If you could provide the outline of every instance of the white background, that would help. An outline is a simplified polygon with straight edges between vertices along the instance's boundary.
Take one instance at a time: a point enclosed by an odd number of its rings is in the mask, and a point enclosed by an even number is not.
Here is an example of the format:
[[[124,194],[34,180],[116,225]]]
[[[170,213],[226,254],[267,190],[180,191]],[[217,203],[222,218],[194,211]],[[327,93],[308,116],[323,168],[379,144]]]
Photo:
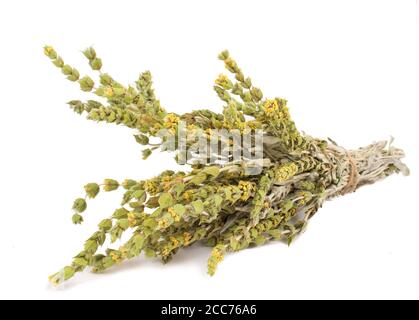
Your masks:
[[[136,298],[140,299],[225,298],[269,299],[310,298],[419,298],[418,131],[418,39],[418,6],[416,1],[186,1],[1,1],[0,6],[0,33],[1,37],[0,66],[0,200],[0,298]],[[213,79],[224,69],[216,55],[227,47],[243,69],[269,97],[280,96],[288,99],[291,112],[299,128],[314,136],[330,137],[350,149],[393,136],[396,144],[407,152],[406,162],[413,172],[410,177],[395,176],[346,196],[327,203],[312,220],[306,232],[288,248],[284,243],[274,243],[227,256],[214,277],[206,276],[206,260],[210,249],[196,246],[180,252],[170,264],[164,266],[157,260],[137,259],[101,275],[82,273],[57,290],[49,286],[47,276],[68,263],[101,219],[110,215],[119,203],[120,193],[101,195],[89,205],[84,226],[74,226],[71,222],[71,205],[74,198],[83,195],[82,187],[86,182],[100,181],[104,178],[146,178],[174,166],[170,154],[160,154],[142,162],[140,149],[127,128],[90,122],[70,111],[65,102],[85,97],[74,83],[68,82],[43,54],[43,44],[52,44],[68,63],[77,67],[82,73],[91,72],[80,50],[93,44],[104,63],[103,69],[124,83],[133,83],[140,71],[150,69],[153,73],[157,95],[168,110],[183,112],[199,108],[221,109],[222,105],[212,90]]]

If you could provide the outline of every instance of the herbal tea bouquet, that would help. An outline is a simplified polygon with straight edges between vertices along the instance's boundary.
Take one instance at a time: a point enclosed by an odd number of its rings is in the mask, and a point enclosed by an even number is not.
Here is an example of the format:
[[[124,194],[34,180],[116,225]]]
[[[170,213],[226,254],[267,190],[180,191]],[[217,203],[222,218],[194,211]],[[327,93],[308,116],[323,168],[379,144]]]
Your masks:
[[[207,263],[209,275],[213,275],[226,253],[260,245],[272,240],[284,240],[289,244],[306,226],[308,221],[322,205],[325,200],[352,192],[364,185],[373,183],[395,173],[409,174],[408,168],[401,161],[404,155],[403,151],[392,146],[391,141],[380,141],[355,150],[348,150],[329,140],[314,138],[300,132],[291,118],[285,98],[265,98],[263,94],[243,72],[227,51],[220,52],[219,58],[233,77],[221,73],[215,81],[213,88],[223,102],[222,113],[206,110],[197,110],[183,114],[167,111],[155,96],[150,72],[141,73],[134,85],[124,86],[102,70],[102,61],[92,47],[82,51],[92,69],[98,72],[98,83],[88,76],[81,76],[78,70],[67,64],[51,46],[45,46],[44,52],[69,80],[78,83],[82,91],[90,92],[98,98],[86,101],[74,100],[67,103],[77,114],[86,114],[88,119],[126,126],[135,130],[135,140],[143,146],[144,160],[156,149],[176,152],[176,161],[189,167],[187,172],[162,171],[160,175],[144,180],[133,178],[121,181],[106,179],[101,183],[89,183],[84,186],[85,196],[74,200],[72,221],[76,224],[82,223],[87,199],[94,199],[99,193],[123,189],[121,205],[98,224],[98,230],[85,241],[83,249],[73,258],[71,263],[50,277],[52,284],[59,284],[87,268],[97,273],[144,253],[148,257],[159,257],[167,263],[179,249],[201,242],[213,247]],[[118,247],[112,246],[125,231],[132,234],[127,242]],[[111,242],[109,248],[99,251],[107,239]]]

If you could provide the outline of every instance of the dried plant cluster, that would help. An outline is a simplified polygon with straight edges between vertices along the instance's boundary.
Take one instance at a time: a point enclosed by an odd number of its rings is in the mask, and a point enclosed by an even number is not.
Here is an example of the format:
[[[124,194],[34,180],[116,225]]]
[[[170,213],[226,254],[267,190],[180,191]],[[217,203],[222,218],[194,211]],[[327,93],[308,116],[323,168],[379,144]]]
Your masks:
[[[81,76],[77,70],[64,62],[51,46],[45,46],[44,52],[69,80],[78,83],[82,91],[94,93],[99,99],[86,101],[74,100],[67,103],[76,113],[86,114],[88,119],[123,125],[136,130],[135,140],[144,146],[143,153],[144,160],[165,143],[167,136],[152,144],[163,128],[176,143],[181,122],[186,123],[186,150],[189,172],[163,171],[160,175],[147,180],[127,179],[121,182],[106,178],[103,183],[89,183],[84,186],[86,197],[75,199],[73,207],[75,212],[72,219],[75,224],[81,223],[87,206],[86,200],[95,198],[98,193],[124,189],[121,206],[98,224],[98,230],[85,241],[83,250],[76,255],[70,264],[50,277],[52,283],[59,284],[87,268],[95,272],[101,272],[115,265],[144,253],[146,257],[159,257],[166,263],[180,249],[202,241],[213,248],[208,261],[208,273],[212,276],[226,253],[264,244],[268,241],[284,239],[289,244],[306,226],[308,221],[328,199],[351,192],[364,185],[373,183],[394,173],[408,174],[408,169],[401,161],[403,151],[392,146],[391,142],[378,142],[356,150],[347,150],[331,140],[313,138],[298,131],[289,113],[286,100],[282,98],[265,98],[261,90],[254,86],[250,78],[246,77],[226,50],[218,55],[233,78],[222,74],[215,80],[214,89],[224,104],[222,114],[205,109],[183,114],[167,112],[156,98],[152,85],[151,74],[147,71],[140,75],[134,86],[124,86],[102,71],[102,62],[92,47],[83,51],[92,69],[98,71],[98,84],[89,76]],[[195,161],[189,150],[198,135],[210,140],[214,132],[221,129],[235,130],[242,134],[257,130],[263,131],[263,157],[257,161],[249,161],[243,157],[241,161],[228,161],[221,164]],[[109,238],[111,244],[117,241],[126,230],[132,233],[131,238],[118,248],[108,248],[100,253],[99,249]],[[248,173],[251,166],[261,168],[257,174]],[[186,160],[177,154],[176,161]]]

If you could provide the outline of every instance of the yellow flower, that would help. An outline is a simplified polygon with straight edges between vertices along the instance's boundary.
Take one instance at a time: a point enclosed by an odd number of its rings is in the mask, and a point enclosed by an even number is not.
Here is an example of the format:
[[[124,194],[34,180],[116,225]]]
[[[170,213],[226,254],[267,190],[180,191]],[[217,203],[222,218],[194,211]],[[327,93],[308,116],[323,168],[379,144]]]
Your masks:
[[[170,182],[171,181],[171,177],[168,175],[164,176],[163,176],[161,180],[163,181],[161,182]]]
[[[215,85],[216,84],[226,89],[230,89],[232,88],[232,84],[231,82],[226,75],[222,74],[220,74],[215,81]]]
[[[192,238],[192,235],[190,233],[186,232],[184,232],[183,235],[184,245],[187,246]]]
[[[124,257],[126,257],[128,252],[128,251],[125,246],[121,246],[119,249],[120,253],[121,251],[121,256]]]
[[[196,129],[197,128],[196,125],[192,124],[188,124],[190,125],[187,125],[187,129],[188,131],[192,131]]]
[[[205,128],[205,132],[207,136],[207,137],[211,137],[212,133],[212,129],[211,128],[207,128],[206,130]]]
[[[224,120],[223,123],[223,128],[229,130],[233,129],[232,128],[231,122],[230,124],[227,120]]]
[[[153,195],[157,194],[159,189],[158,188],[157,184],[153,181],[147,181],[144,183],[144,187],[147,192],[151,195]]]
[[[170,236],[170,241],[172,242],[172,246],[174,247],[178,247],[179,243],[179,242],[176,238],[172,236],[171,238]]]
[[[105,88],[104,92],[106,96],[111,97],[113,96],[114,92],[112,87],[109,87]]]
[[[238,186],[242,193],[240,199],[244,201],[248,199],[250,196],[253,190],[253,184],[250,182],[244,181],[240,181]]]
[[[179,222],[180,220],[180,216],[176,213],[172,207],[171,207],[167,209],[169,210],[168,211],[170,215],[171,215],[175,222]]]
[[[160,229],[164,229],[168,227],[169,225],[168,221],[164,219],[160,219],[158,222],[158,226]]]
[[[54,52],[54,50],[52,46],[45,46],[44,49],[44,54],[48,56],[53,52]]]
[[[164,126],[169,129],[174,129],[177,125],[180,119],[179,117],[172,113],[169,113],[165,118],[165,122]]]
[[[260,123],[256,122],[258,121],[251,120],[251,121],[246,122],[247,127],[251,129],[256,129],[260,127]]]
[[[170,253],[170,249],[168,247],[164,247],[162,251],[162,256],[168,256]]]
[[[121,261],[121,259],[118,253],[114,252],[111,252],[110,255],[113,261],[117,263],[120,263]]]
[[[61,281],[62,283],[62,278],[61,280],[58,274],[54,274],[56,275],[49,276],[48,278],[51,284],[54,284],[52,285],[57,286]]]
[[[191,199],[192,197],[192,190],[188,190],[184,192],[183,195],[183,199],[187,201]]]
[[[163,177],[162,177],[161,181],[161,185],[164,191],[168,191],[172,185],[172,181],[170,176],[165,176]]]
[[[161,125],[160,124],[156,122],[156,123],[153,124],[153,129],[157,131],[157,130],[161,129]]]
[[[237,65],[235,61],[230,57],[228,57],[228,58],[224,60],[226,66],[232,69],[236,69],[237,67]]]
[[[298,172],[298,168],[296,164],[294,163],[289,163],[282,166],[276,171],[275,176],[275,177],[278,183],[279,182],[285,181],[293,176]]]
[[[278,102],[275,100],[269,99],[265,101],[263,106],[264,110],[267,114],[271,114],[278,110]]]
[[[134,227],[136,224],[136,217],[134,213],[130,212],[127,216],[129,224],[130,227]]]
[[[217,262],[218,263],[222,261],[224,257],[223,253],[217,248],[214,248],[211,253],[211,255]]]

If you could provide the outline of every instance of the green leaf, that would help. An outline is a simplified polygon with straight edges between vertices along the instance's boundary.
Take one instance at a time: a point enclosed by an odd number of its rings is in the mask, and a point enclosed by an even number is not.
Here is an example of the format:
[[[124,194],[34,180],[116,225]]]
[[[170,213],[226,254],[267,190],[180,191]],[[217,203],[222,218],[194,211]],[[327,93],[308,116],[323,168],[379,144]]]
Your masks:
[[[108,268],[114,265],[115,263],[115,261],[110,257],[105,257],[103,260],[103,266],[104,268]]]
[[[83,52],[83,53],[87,59],[91,60],[95,58],[96,58],[96,53],[93,47],[90,47],[86,48]]]
[[[239,250],[240,245],[236,238],[234,237],[233,236],[230,240],[230,247],[231,247],[233,251],[235,251]]]
[[[130,179],[125,179],[122,183],[123,188],[128,190],[129,189],[134,186],[137,185],[137,181]]]
[[[66,64],[61,68],[63,69],[61,69],[63,74],[69,76],[67,75],[71,75],[71,74],[73,70],[73,69],[70,65]]]
[[[197,201],[193,201],[191,204],[193,208],[195,213],[197,214],[201,214],[203,212],[204,208],[203,202],[200,200],[195,200]]]
[[[287,241],[287,245],[290,246],[293,241],[295,237],[295,235],[290,235],[289,237],[288,235]]]
[[[214,196],[214,203],[216,207],[220,206],[223,201],[223,197],[217,194],[215,195]]]
[[[124,219],[126,218],[118,220],[118,226],[123,230],[124,230],[128,229],[129,225],[129,223],[128,219]]]
[[[73,100],[69,102],[68,103],[71,109],[73,109],[73,111],[79,114],[82,114],[84,110],[89,111],[86,107],[85,109],[85,103],[84,105],[81,101]]]
[[[122,207],[123,208],[120,208],[116,210],[115,211],[113,215],[113,217],[117,219],[126,218],[128,213],[130,212],[126,209]]]
[[[79,80],[80,87],[82,91],[88,92],[92,90],[94,86],[94,82],[90,77],[86,76],[80,79]]]
[[[260,245],[264,244],[266,242],[266,238],[260,235],[258,236],[257,236],[255,240],[255,244],[259,246]]]
[[[283,202],[282,207],[282,208],[285,212],[291,210],[289,209],[293,208],[293,202],[289,200],[287,200]]]
[[[86,201],[82,198],[79,198],[75,200],[72,207],[76,212],[81,213],[85,211],[87,207]]]
[[[229,56],[229,51],[227,50],[225,50],[221,52],[218,56],[218,57],[220,60],[224,60],[228,58]]]
[[[125,94],[125,89],[122,87],[115,87],[113,88],[115,96],[121,96]]]
[[[148,218],[143,221],[143,226],[147,227],[151,229],[155,229],[157,225],[157,222],[154,220],[156,219]]]
[[[95,59],[91,60],[89,64],[93,70],[100,70],[102,66],[102,60],[99,58],[93,58]]]
[[[148,215],[150,216],[148,217],[152,218],[156,218],[160,216],[162,211],[165,210],[159,207]]]
[[[264,190],[258,190],[257,192],[259,197],[262,198],[264,198],[266,195],[266,191]]]
[[[104,231],[99,231],[95,233],[97,242],[98,242],[98,245],[103,245],[106,239],[106,235]]]
[[[113,79],[112,78],[109,74],[105,73],[104,73],[100,75],[100,83],[105,86],[107,85],[111,85],[113,83]]]
[[[98,247],[97,242],[94,240],[87,240],[84,245],[84,250],[87,252],[92,253],[96,252],[96,251]]]
[[[226,200],[231,201],[232,201],[232,194],[230,189],[228,188],[224,190],[224,192]]]
[[[149,248],[145,248],[144,251],[145,255],[150,258],[155,257],[156,255],[156,253],[154,252],[155,251]]]
[[[105,191],[112,191],[118,189],[119,185],[119,182],[113,179],[105,179],[104,182],[104,187],[103,187]]]
[[[146,135],[142,134],[138,135],[134,135],[136,142],[142,145],[147,145],[149,143],[149,139]]]
[[[282,235],[280,231],[281,230],[275,229],[273,230],[269,230],[267,233],[271,236],[276,240],[280,240],[281,239],[281,235]]]
[[[118,239],[120,238],[123,232],[123,231],[119,226],[115,226],[111,229],[110,233],[111,237],[111,243],[113,243]]]
[[[105,94],[105,89],[102,87],[97,88],[94,92],[96,95],[100,96],[104,96]]]
[[[101,221],[98,226],[101,230],[107,231],[112,228],[112,220],[110,219],[105,219]]]
[[[56,59],[52,61],[55,66],[59,68],[62,68],[64,66],[64,62],[62,58],[61,57],[57,57]]]
[[[143,201],[133,201],[129,203],[129,206],[134,209],[138,209],[142,207],[143,207]]]
[[[156,197],[152,197],[148,199],[146,203],[146,207],[151,208],[155,208],[159,206],[159,202],[158,199],[160,198]]]
[[[207,198],[208,194],[207,190],[205,188],[201,188],[199,191],[199,196],[203,198]]]
[[[99,192],[100,190],[100,188],[98,184],[96,183],[89,183],[85,185],[84,188],[88,197],[91,198],[95,198]]]
[[[197,185],[199,185],[205,181],[207,177],[206,174],[201,172],[201,173],[198,174],[193,177],[190,181],[190,183]]]
[[[145,191],[143,190],[136,190],[132,193],[132,197],[142,201],[146,200],[145,199]]]
[[[145,149],[143,150],[142,151],[142,159],[145,160],[152,154],[152,150],[150,149]]]
[[[64,267],[63,272],[63,276],[64,280],[67,280],[71,278],[75,273],[75,269],[69,266],[65,266],[67,267]]]
[[[103,260],[106,256],[102,254],[95,254],[90,260],[90,266],[93,267],[100,267],[102,264]]]
[[[125,192],[123,196],[123,201],[122,199],[121,205],[124,205],[132,199],[132,197],[133,191],[129,190]]]
[[[178,183],[180,184],[176,184],[173,188],[173,189],[176,193],[176,196],[179,197],[179,195],[183,192],[185,188],[185,184],[183,183]]]
[[[257,229],[253,228],[250,230],[250,233],[253,238],[257,237],[258,233]]]
[[[171,194],[169,193],[163,193],[159,198],[159,200],[158,201],[161,208],[166,208],[170,206],[174,203],[174,200]]]
[[[213,177],[214,178],[218,176],[220,172],[220,168],[217,166],[211,166],[206,168],[202,171],[202,172]]]
[[[77,257],[73,259],[73,263],[78,266],[83,267],[87,266],[88,265],[88,261],[83,258]]]
[[[181,204],[177,204],[172,207],[175,213],[179,215],[181,218],[185,212],[185,207]]]
[[[83,217],[79,214],[77,213],[73,215],[72,218],[72,222],[75,224],[81,224],[83,221]]]
[[[134,236],[133,241],[137,249],[138,250],[142,249],[143,245],[144,245],[145,239],[144,235],[140,234],[138,234]]]
[[[67,76],[67,79],[74,82],[78,80],[80,76],[79,72],[77,70],[73,68],[71,74]]]

